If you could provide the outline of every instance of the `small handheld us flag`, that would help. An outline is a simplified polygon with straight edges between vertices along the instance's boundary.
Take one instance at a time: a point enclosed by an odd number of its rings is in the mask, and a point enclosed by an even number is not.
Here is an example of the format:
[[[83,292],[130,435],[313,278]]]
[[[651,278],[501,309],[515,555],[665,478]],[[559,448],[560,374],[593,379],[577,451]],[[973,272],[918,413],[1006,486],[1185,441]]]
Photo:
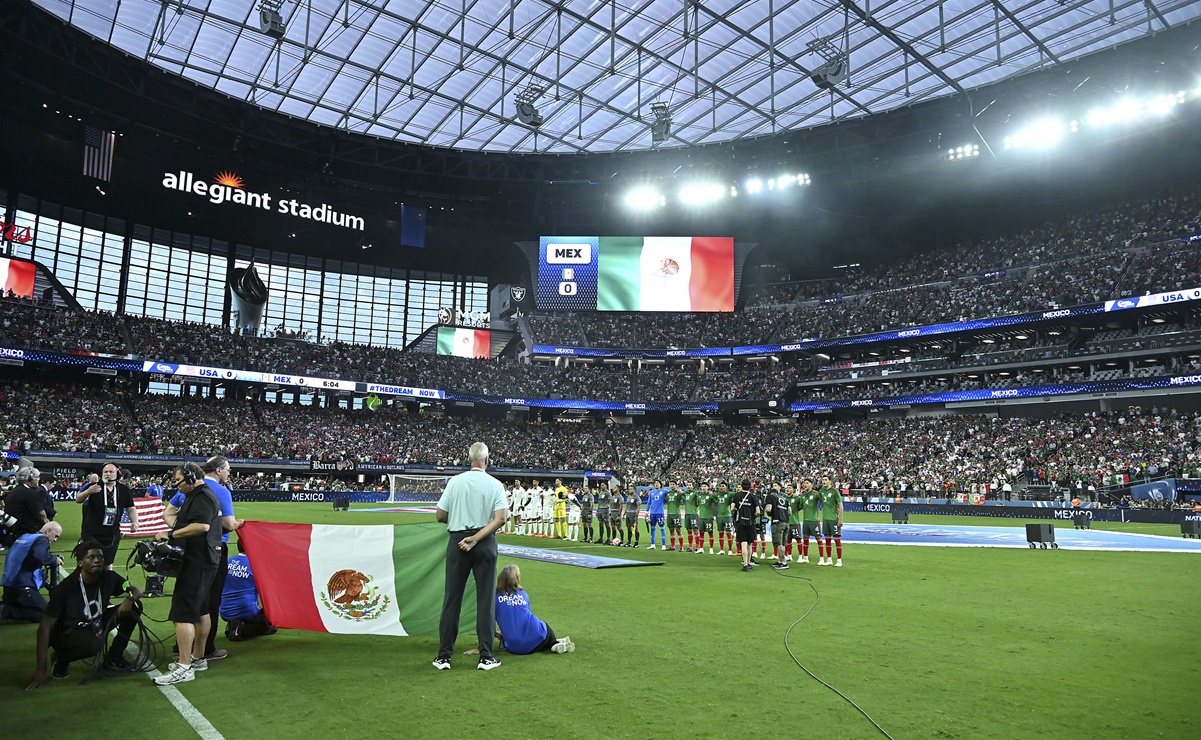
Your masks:
[[[83,175],[96,178],[107,182],[111,180],[112,165],[115,137],[113,133],[89,126],[85,126]]]

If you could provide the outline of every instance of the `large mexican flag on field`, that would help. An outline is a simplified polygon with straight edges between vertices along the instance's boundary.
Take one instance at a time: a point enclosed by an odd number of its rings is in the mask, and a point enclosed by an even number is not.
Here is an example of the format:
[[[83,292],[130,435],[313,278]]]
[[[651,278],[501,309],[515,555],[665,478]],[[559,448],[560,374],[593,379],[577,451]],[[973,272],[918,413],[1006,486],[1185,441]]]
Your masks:
[[[490,331],[446,326],[438,326],[437,331],[437,355],[450,355],[469,358],[488,358],[490,354]]]
[[[598,245],[597,309],[603,311],[734,311],[734,268],[733,239],[729,237],[600,237]]]
[[[237,532],[248,557],[267,619],[276,627],[345,634],[437,635],[444,591],[447,536],[445,525],[435,523],[355,526],[292,524],[249,521]],[[462,634],[473,634],[475,622],[475,591],[473,579],[468,580],[459,627]]]

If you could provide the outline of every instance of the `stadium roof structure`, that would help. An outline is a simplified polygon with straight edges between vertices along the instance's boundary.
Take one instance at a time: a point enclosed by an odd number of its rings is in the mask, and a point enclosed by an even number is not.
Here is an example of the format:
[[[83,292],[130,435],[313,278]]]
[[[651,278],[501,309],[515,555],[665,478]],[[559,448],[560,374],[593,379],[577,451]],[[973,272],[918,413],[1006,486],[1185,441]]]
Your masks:
[[[33,0],[47,12],[139,59],[246,103],[333,128],[406,143],[470,152],[565,153],[642,151],[652,147],[652,104],[665,104],[670,124],[660,146],[677,148],[750,139],[857,118],[949,96],[1059,65],[1201,18],[1201,0],[1033,0],[1017,4],[991,0],[707,0],[441,0],[423,3],[393,0]],[[518,115],[518,95],[528,106]],[[543,119],[533,126],[531,110]]]

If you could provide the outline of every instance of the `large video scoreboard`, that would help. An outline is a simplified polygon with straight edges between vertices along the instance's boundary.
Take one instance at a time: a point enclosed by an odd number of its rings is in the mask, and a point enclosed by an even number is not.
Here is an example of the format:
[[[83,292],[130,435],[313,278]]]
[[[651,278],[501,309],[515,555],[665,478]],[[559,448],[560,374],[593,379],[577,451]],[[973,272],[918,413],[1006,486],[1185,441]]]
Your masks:
[[[732,237],[635,237],[557,236],[540,238],[537,290],[537,306],[539,310],[562,311],[628,311],[713,312],[734,310],[734,241]]]

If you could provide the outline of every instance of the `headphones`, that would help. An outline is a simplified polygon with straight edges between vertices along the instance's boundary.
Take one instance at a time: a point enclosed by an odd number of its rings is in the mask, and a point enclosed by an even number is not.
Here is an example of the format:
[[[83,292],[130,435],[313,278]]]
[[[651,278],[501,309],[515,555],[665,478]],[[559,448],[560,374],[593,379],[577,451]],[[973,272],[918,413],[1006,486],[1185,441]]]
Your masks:
[[[180,470],[183,482],[189,485],[195,485],[198,479],[195,471],[196,465],[193,463],[183,465]]]

